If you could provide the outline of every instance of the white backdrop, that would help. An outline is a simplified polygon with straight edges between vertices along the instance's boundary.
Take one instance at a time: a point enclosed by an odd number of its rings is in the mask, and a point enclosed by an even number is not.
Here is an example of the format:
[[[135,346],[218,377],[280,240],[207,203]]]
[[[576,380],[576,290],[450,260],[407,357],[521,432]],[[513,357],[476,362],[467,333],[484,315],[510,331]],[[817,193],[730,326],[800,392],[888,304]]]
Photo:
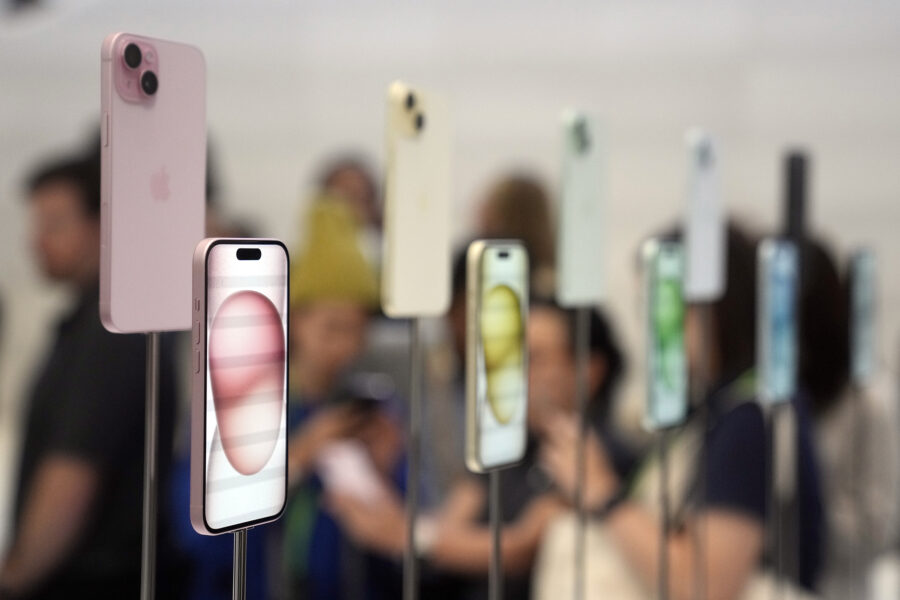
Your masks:
[[[344,149],[361,150],[381,159],[384,88],[397,76],[449,93],[456,122],[454,186],[456,231],[462,236],[471,222],[473,205],[489,180],[511,167],[532,168],[552,181],[557,171],[557,114],[565,104],[591,107],[606,118],[610,136],[610,306],[628,340],[636,340],[634,253],[640,237],[674,220],[682,204],[686,165],[681,138],[686,127],[701,124],[719,136],[727,206],[759,227],[773,227],[779,214],[781,153],[788,144],[802,144],[813,152],[812,223],[842,248],[861,243],[873,244],[881,256],[882,351],[892,363],[897,339],[900,237],[895,234],[900,210],[900,3],[888,2],[738,0],[711,2],[653,0],[561,3],[456,1],[415,3],[230,1],[210,0],[148,2],[75,0],[45,3],[52,9],[31,15],[0,14],[0,288],[5,315],[0,348],[0,514],[3,510],[16,440],[18,401],[61,298],[37,278],[28,256],[21,179],[37,159],[76,147],[96,124],[99,102],[99,46],[106,33],[122,30],[196,43],[208,60],[209,123],[223,181],[225,207],[256,222],[265,234],[295,241],[301,200],[311,177],[324,158]]]

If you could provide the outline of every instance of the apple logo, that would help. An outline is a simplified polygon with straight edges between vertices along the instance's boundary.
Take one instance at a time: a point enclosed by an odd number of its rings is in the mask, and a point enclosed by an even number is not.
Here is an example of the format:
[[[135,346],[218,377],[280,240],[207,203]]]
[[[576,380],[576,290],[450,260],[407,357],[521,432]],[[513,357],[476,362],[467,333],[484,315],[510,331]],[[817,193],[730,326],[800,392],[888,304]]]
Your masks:
[[[169,175],[164,165],[158,170],[151,175],[150,182],[150,187],[151,197],[157,201],[167,201],[171,196],[169,181]]]

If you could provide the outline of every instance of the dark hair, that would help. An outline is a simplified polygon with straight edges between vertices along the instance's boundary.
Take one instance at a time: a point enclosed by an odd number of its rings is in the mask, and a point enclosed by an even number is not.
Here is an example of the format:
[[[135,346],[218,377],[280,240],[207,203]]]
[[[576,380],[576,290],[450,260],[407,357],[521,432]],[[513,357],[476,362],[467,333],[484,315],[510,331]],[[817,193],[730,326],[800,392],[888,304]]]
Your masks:
[[[453,258],[451,274],[451,283],[452,297],[455,299],[461,295],[465,294],[467,287],[467,254],[468,244],[456,251]]]
[[[756,359],[756,311],[757,295],[756,280],[756,240],[733,222],[728,222],[726,230],[726,280],[722,297],[711,304],[715,337],[715,349],[718,355],[718,372],[715,377],[721,381],[727,381],[754,367]],[[667,240],[681,241],[683,236],[680,227],[669,231],[660,237]]]
[[[379,224],[381,220],[381,207],[379,201],[380,190],[375,171],[364,157],[350,152],[330,159],[321,170],[317,178],[317,183],[322,190],[332,188],[338,175],[347,171],[353,171],[361,175],[372,203],[370,207],[373,219]]]
[[[544,185],[533,175],[519,173],[499,180],[489,190],[484,204],[497,213],[502,221],[501,229],[482,233],[490,237],[513,239],[521,239],[529,254],[532,269],[543,267],[553,267],[555,259],[555,234],[553,227],[550,197]]]
[[[799,318],[798,325],[798,346],[799,350],[798,373],[799,384],[809,393],[811,406],[815,413],[821,414],[838,401],[849,380],[849,367],[850,357],[848,288],[844,287],[836,262],[830,250],[820,240],[806,239],[800,245],[800,272],[801,282],[798,301]]]
[[[755,239],[732,223],[727,226],[726,261],[726,278],[725,287],[722,297],[713,304],[714,326],[719,354],[719,378],[723,379],[735,377],[747,370],[753,368],[756,362],[757,258]]]
[[[79,190],[79,196],[85,215],[98,219],[100,211],[100,163],[99,156],[89,155],[70,157],[48,161],[37,168],[27,177],[25,186],[29,196],[33,195],[37,190],[47,185],[65,182],[73,185]]]
[[[600,387],[589,401],[589,411],[597,422],[604,422],[608,414],[614,393],[623,379],[626,369],[626,361],[613,328],[605,314],[598,309],[591,309],[589,320],[589,347],[591,356],[602,356],[606,365],[606,372]],[[554,300],[542,297],[532,297],[531,308],[540,307],[556,311],[564,318],[568,335],[568,349],[574,355],[576,351],[576,341],[578,333],[578,319],[576,311],[559,306]]]

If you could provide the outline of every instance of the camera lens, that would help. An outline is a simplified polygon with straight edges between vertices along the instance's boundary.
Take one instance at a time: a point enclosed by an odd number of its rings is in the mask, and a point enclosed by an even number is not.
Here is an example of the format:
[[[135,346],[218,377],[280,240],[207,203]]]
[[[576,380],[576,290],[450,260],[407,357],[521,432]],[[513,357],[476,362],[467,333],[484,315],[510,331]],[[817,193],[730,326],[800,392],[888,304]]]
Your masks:
[[[424,114],[418,113],[415,117],[415,129],[420,132],[424,127],[425,123],[425,119]]]
[[[588,151],[590,148],[590,137],[587,124],[584,120],[579,120],[576,125],[575,130],[576,144],[578,151],[583,153]]]
[[[416,103],[416,99],[414,94],[411,91],[407,96],[405,102],[406,110],[410,110],[414,107]]]
[[[129,43],[124,50],[124,59],[127,66],[133,69],[138,67],[141,63],[142,59],[142,54],[140,49],[135,43]]]
[[[158,79],[154,72],[150,71],[145,71],[141,77],[141,87],[145,94],[150,95],[154,95],[158,89]]]

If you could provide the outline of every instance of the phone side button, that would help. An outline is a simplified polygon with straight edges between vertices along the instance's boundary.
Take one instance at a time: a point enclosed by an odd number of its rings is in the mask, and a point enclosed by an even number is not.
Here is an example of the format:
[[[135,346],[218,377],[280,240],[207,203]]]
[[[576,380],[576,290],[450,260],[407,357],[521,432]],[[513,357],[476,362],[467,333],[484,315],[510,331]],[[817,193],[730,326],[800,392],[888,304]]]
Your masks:
[[[108,147],[109,143],[109,116],[108,112],[104,111],[103,116],[101,122],[101,136],[103,147]]]
[[[201,361],[201,354],[199,349],[194,351],[194,373],[200,373]]]
[[[200,338],[200,324],[199,320],[195,320],[193,330],[193,342],[195,345],[199,344]]]

